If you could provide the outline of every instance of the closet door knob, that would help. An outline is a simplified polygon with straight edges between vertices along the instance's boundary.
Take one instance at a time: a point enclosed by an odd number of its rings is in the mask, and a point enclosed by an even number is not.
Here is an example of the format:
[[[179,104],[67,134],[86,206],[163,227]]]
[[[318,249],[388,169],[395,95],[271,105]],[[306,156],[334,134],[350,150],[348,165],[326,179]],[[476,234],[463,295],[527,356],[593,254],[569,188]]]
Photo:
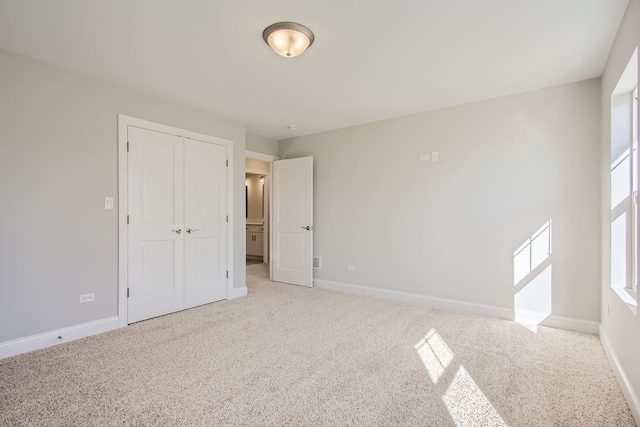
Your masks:
[[[190,234],[193,233],[200,231],[199,229],[192,229],[188,228],[187,230],[186,228],[186,232]]]
[[[174,230],[171,231],[177,234],[181,234],[182,230],[183,229],[176,229]]]

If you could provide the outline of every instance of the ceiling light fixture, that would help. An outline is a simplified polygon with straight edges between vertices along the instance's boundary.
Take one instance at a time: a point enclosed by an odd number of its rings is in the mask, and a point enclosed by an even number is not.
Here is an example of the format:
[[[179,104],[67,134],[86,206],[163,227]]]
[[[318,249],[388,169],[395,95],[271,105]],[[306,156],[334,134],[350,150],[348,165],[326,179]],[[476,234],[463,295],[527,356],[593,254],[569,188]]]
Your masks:
[[[263,34],[263,38],[268,45],[278,54],[285,57],[293,57],[297,56],[306,50],[314,41],[314,34],[306,27],[300,24],[289,22],[279,22],[271,25],[264,30]]]

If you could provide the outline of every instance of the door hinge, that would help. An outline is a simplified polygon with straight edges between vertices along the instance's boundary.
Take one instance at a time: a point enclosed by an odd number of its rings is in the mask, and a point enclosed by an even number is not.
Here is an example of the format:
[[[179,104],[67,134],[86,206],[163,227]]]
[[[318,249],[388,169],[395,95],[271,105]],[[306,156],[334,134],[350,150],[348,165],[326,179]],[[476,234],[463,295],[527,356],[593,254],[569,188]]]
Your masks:
[[[129,215],[127,215],[127,224],[129,224]]]
[[[229,222],[229,218],[227,214],[226,219],[227,224]]]
[[[129,298],[130,294],[130,290],[131,289],[127,288],[127,298]]]
[[[227,158],[226,163],[226,167],[230,166],[229,165],[229,162]]]
[[[127,152],[129,152],[130,148],[129,142],[127,142]]]
[[[226,278],[230,277],[229,276],[229,272],[227,270],[226,272]]]

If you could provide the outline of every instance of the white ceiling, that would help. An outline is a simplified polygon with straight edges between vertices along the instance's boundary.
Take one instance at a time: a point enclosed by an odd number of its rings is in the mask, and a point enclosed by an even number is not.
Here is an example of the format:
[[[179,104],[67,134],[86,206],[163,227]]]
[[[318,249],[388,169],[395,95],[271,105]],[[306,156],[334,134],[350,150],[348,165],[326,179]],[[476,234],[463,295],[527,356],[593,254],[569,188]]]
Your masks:
[[[629,0],[235,0],[0,0],[0,48],[15,52],[196,107],[246,124],[247,131],[276,139],[282,139],[431,110],[600,76]],[[272,52],[262,39],[262,29],[278,21],[294,21],[309,26],[317,38],[309,50],[297,58],[283,58]],[[297,125],[297,131],[288,130],[287,125]]]

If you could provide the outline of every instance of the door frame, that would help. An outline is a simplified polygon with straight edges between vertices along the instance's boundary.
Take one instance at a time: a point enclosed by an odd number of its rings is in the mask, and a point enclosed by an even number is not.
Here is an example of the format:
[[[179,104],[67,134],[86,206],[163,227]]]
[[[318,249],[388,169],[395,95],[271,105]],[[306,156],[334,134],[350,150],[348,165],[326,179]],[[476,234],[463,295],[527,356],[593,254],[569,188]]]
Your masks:
[[[265,177],[264,190],[263,196],[265,209],[265,214],[263,218],[264,237],[263,250],[263,263],[269,263],[269,236],[270,212],[270,183],[271,179],[270,175],[270,171],[265,171],[257,169],[248,168],[247,169],[245,165],[245,172],[256,175],[262,175]]]
[[[270,281],[272,278],[272,256],[273,252],[272,235],[272,203],[273,199],[272,192],[273,161],[280,160],[278,156],[271,155],[247,150],[245,150],[245,161],[248,157],[249,159],[260,160],[269,163],[268,184],[265,188],[268,193],[268,225],[265,227],[268,233],[268,243],[265,243],[265,247],[268,251],[269,275]],[[246,165],[246,160],[245,163],[245,170],[247,170]],[[245,249],[245,258],[246,256],[246,247]],[[263,261],[264,263],[264,256]]]
[[[119,113],[117,117],[118,129],[118,290],[117,294],[118,306],[118,327],[128,326],[128,302],[127,298],[128,278],[128,230],[127,226],[128,204],[128,157],[127,152],[128,126],[134,126],[146,129],[170,134],[225,146],[227,150],[228,167],[227,172],[227,204],[228,220],[226,229],[227,235],[227,263],[226,268],[228,272],[227,285],[227,300],[233,295],[234,271],[233,249],[234,245],[233,232],[234,217],[233,212],[233,141],[220,138],[125,115]]]

